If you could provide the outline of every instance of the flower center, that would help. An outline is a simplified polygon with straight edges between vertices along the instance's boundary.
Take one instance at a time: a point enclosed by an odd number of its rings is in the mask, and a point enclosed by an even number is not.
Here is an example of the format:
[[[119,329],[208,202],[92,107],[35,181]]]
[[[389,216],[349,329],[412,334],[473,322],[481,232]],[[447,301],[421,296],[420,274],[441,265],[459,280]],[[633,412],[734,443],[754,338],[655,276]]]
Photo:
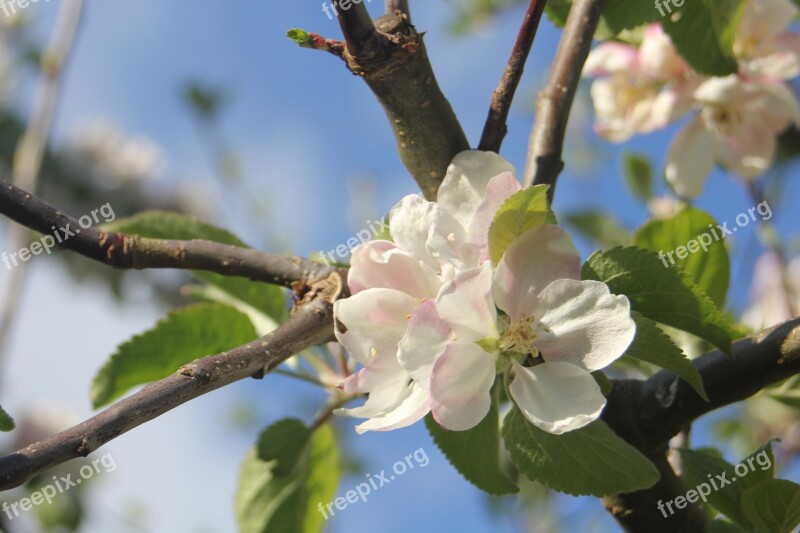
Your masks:
[[[742,116],[740,111],[729,107],[713,106],[708,106],[702,110],[702,116],[708,128],[719,136],[723,137],[730,136],[732,132],[742,121]]]
[[[535,341],[541,332],[550,332],[549,328],[541,322],[536,320],[535,315],[525,316],[524,314],[520,319],[510,325],[503,334],[500,343],[500,348],[504,351],[508,351],[523,354],[530,354],[535,357],[539,354],[538,350],[535,346]]]

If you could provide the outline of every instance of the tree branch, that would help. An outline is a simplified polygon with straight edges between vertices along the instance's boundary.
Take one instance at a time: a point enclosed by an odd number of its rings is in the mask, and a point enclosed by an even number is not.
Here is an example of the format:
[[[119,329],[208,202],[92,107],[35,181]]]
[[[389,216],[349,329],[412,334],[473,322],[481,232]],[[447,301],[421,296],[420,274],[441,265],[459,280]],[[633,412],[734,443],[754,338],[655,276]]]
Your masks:
[[[345,41],[343,58],[351,72],[363,78],[383,107],[394,133],[401,159],[420,187],[427,199],[434,200],[447,168],[455,155],[470,148],[469,144],[452,108],[439,87],[429,61],[422,37],[410,23],[405,13],[395,11],[372,22],[363,3],[352,4],[348,10],[336,9]]]
[[[528,158],[523,180],[523,186],[543,184],[551,185],[548,193],[551,201],[558,177],[563,168],[562,153],[568,119],[583,67],[590,51],[592,40],[605,4],[605,0],[575,0],[572,4],[546,86],[539,95],[535,122],[529,143]]]
[[[342,295],[344,284],[340,273],[334,271],[326,278],[314,284],[291,318],[271,333],[251,343],[227,352],[197,360],[184,366],[174,374],[162,380],[147,385],[138,392],[116,403],[94,417],[63,432],[0,459],[0,491],[19,486],[38,473],[72,459],[86,456],[111,440],[195,398],[248,377],[261,378],[294,354],[313,346],[333,340],[333,302]]]
[[[693,363],[700,373],[710,402],[703,400],[688,383],[668,371],[661,371],[645,381],[616,381],[602,418],[622,437],[659,465],[665,458],[670,439],[700,416],[724,406],[747,399],[766,387],[780,382],[800,372],[800,317],[779,326],[734,343],[733,358],[717,351],[699,357]],[[697,531],[697,516],[692,504],[683,511],[665,519],[657,507],[658,500],[669,500],[686,492],[669,477],[663,477],[656,486],[647,490],[606,499],[607,508],[627,531]]]
[[[408,0],[385,0],[385,8],[386,14],[391,14],[399,11],[400,12],[405,15],[408,20],[410,20],[410,8]]]
[[[479,150],[499,152],[503,140],[508,131],[506,122],[515,93],[521,79],[526,61],[532,46],[547,0],[530,0],[530,2],[511,54],[499,84],[493,94],[488,116],[486,121],[479,146]]]
[[[299,258],[267,253],[251,249],[202,240],[187,241],[151,239],[110,232],[91,226],[87,228],[81,227],[78,221],[28,193],[4,181],[0,181],[0,213],[25,226],[50,236],[63,247],[74,251],[86,257],[119,269],[171,268],[209,271],[228,276],[237,276],[290,288],[298,281],[315,279],[329,272],[333,269],[319,263]]]

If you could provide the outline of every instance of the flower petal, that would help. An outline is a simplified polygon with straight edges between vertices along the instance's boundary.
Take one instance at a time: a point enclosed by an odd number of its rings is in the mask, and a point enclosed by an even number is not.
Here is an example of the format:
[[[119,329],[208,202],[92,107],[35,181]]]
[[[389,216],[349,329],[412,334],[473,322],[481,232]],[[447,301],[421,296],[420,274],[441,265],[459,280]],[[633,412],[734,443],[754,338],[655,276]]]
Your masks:
[[[440,206],[458,221],[465,230],[471,226],[471,222],[478,206],[483,198],[489,181],[494,177],[505,172],[510,172],[513,176],[516,170],[510,163],[496,153],[471,150],[457,154],[448,168],[444,179],[438,192],[437,199]]]
[[[538,428],[553,434],[562,434],[585,426],[598,418],[606,402],[595,379],[586,371],[574,365],[563,362],[548,362],[529,368],[514,363],[515,377],[510,386],[510,393],[525,417]]]
[[[488,414],[491,404],[491,396],[490,391],[495,378],[496,356],[486,352],[476,344],[470,343],[453,342],[447,346],[444,352],[434,365],[431,377],[431,411],[436,421],[444,428],[455,431],[467,430],[478,424]]]
[[[611,294],[606,284],[596,281],[557,280],[546,287],[535,299],[534,316],[548,328],[538,330],[534,344],[546,361],[566,361],[590,371],[606,367],[623,354],[633,340],[635,333],[635,324],[630,315],[630,304],[626,296]]]
[[[568,234],[558,226],[546,225],[527,232],[512,242],[498,265],[493,284],[493,294],[495,303],[513,319],[517,318],[528,310],[535,296],[555,279],[578,279],[580,275],[580,256]]]
[[[685,198],[691,198],[699,196],[702,192],[707,177],[714,168],[714,152],[711,134],[706,130],[702,119],[698,117],[680,131],[674,139],[668,151],[666,168],[665,170],[666,178],[678,195]]]
[[[423,418],[430,410],[430,402],[428,392],[416,384],[412,382],[408,386],[402,400],[393,410],[379,417],[373,417],[359,425],[355,429],[359,434],[369,431],[388,431],[405,427],[413,424]]]
[[[436,310],[436,301],[428,300],[418,306],[413,313],[405,335],[398,345],[399,350],[397,358],[400,366],[418,383],[424,388],[429,388],[430,374],[435,360],[444,350],[447,343],[451,338],[452,332],[448,324],[439,317]]]
[[[476,246],[479,251],[478,266],[489,259],[488,246],[488,235],[490,227],[498,210],[509,197],[521,190],[521,185],[511,173],[505,172],[491,179],[486,189],[485,195],[477,208],[468,231],[470,243]]]
[[[337,301],[334,305],[334,314],[337,326],[335,332],[337,339],[351,354],[356,361],[366,363],[373,357],[385,356],[396,357],[397,345],[405,333],[408,321],[407,316],[411,314],[418,301],[407,294],[391,289],[367,289],[346,299]]]
[[[471,342],[478,341],[487,337],[498,337],[496,326],[497,317],[495,305],[491,297],[492,281],[492,272],[491,265],[487,262],[480,268],[476,268],[458,273],[454,279],[443,286],[436,301],[436,307],[439,317],[451,327],[458,341]]]
[[[441,285],[441,281],[435,271],[428,265],[406,251],[400,249],[394,244],[388,241],[374,240],[359,246],[352,252],[351,267],[348,274],[348,285],[353,295],[368,288],[385,288],[398,290],[416,298],[431,298],[435,297]]]

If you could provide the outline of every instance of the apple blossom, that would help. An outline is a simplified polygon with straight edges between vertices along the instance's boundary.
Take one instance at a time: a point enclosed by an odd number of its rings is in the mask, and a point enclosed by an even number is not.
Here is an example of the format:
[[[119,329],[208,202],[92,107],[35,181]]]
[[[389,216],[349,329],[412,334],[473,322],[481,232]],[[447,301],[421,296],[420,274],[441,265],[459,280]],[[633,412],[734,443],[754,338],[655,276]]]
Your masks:
[[[442,287],[436,300],[423,303],[419,320],[412,319],[400,346],[399,363],[420,383],[429,382],[431,411],[438,424],[450,430],[466,430],[478,424],[488,413],[491,403],[490,393],[497,373],[515,375],[509,387],[510,395],[529,421],[545,431],[559,434],[582,427],[599,417],[606,401],[590,372],[603,368],[622,355],[634,337],[635,329],[627,297],[610,294],[608,287],[598,281],[579,281],[580,258],[568,235],[556,226],[546,225],[527,232],[513,242],[494,271],[489,263],[460,273]]]
[[[715,163],[719,163],[732,172],[745,179],[752,179],[763,173],[771,166],[776,151],[776,136],[791,124],[800,122],[800,109],[793,93],[785,83],[780,81],[747,81],[734,74],[723,78],[712,78],[704,82],[694,93],[694,97],[702,106],[696,117],[680,131],[673,141],[667,156],[666,177],[678,194],[684,197],[698,196],[702,191],[705,180]]]
[[[647,133],[666,126],[691,108],[691,92],[700,80],[677,53],[669,38],[658,23],[646,27],[642,41],[639,47],[615,42],[605,42],[593,49],[586,62],[582,75],[599,78],[592,83],[591,94],[597,116],[596,132],[603,137],[615,142],[625,141],[635,134]]]
[[[423,387],[402,369],[397,358],[398,344],[405,333],[410,318],[426,299],[435,299],[441,286],[460,271],[474,267],[488,259],[488,229],[496,211],[505,200],[520,188],[509,163],[495,153],[468,151],[455,157],[438,192],[438,202],[430,202],[418,195],[408,195],[391,210],[390,233],[394,242],[376,240],[368,242],[354,249],[348,283],[353,297],[337,302],[334,307],[337,338],[364,368],[343,382],[343,388],[349,392],[370,393],[369,398],[362,407],[340,410],[342,414],[371,419],[358,426],[357,431],[394,429],[414,423],[430,411],[427,387]]]
[[[735,35],[733,49],[739,64],[741,73],[748,76],[762,76],[787,80],[796,77],[800,72],[800,35],[789,31],[790,24],[798,16],[798,7],[790,0],[749,0],[746,4],[745,9]]]

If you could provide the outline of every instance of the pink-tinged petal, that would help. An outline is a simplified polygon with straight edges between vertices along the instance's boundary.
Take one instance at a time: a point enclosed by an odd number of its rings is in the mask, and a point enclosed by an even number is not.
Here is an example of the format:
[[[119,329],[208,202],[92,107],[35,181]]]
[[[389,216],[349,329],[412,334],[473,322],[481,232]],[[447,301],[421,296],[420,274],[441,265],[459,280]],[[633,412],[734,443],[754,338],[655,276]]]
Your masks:
[[[686,63],[676,51],[670,38],[664,31],[660,24],[652,24],[646,28],[643,39],[638,51],[639,63],[644,73],[656,80],[667,81],[680,77],[688,70]]]
[[[603,76],[614,73],[627,72],[633,71],[637,68],[638,62],[638,54],[636,48],[624,44],[612,42],[604,42],[593,49],[590,53],[585,64],[582,75],[586,77],[594,77]]]
[[[598,418],[606,402],[595,379],[586,371],[574,365],[563,362],[547,362],[530,368],[514,363],[515,377],[510,386],[510,392],[517,405],[528,420],[540,429],[553,434],[562,434],[585,426]]]
[[[353,295],[367,288],[386,288],[400,291],[416,298],[435,298],[441,283],[437,274],[432,268],[409,253],[398,248],[392,242],[377,240],[368,242],[357,247],[353,252],[350,269],[348,275],[348,284]]]
[[[698,117],[682,129],[675,137],[668,151],[665,173],[667,180],[678,195],[684,198],[693,198],[701,195],[707,177],[714,168],[714,148],[711,135],[705,128],[703,121]]]
[[[455,431],[467,430],[477,425],[488,414],[491,404],[490,391],[495,379],[496,356],[486,352],[476,344],[455,342],[448,345],[445,351],[437,360],[433,367],[430,396],[432,413],[436,421],[444,428]]]
[[[514,167],[507,161],[496,153],[471,150],[457,154],[447,169],[446,175],[438,191],[437,200],[440,206],[459,222],[466,231],[471,225],[471,221],[479,204],[482,200],[488,184],[492,178],[505,172],[515,173]]]
[[[407,393],[401,402],[391,411],[381,416],[373,417],[359,425],[355,428],[357,433],[361,434],[367,431],[388,431],[409,426],[422,419],[430,410],[430,401],[428,392],[412,382],[408,385]]]
[[[537,337],[533,343],[546,361],[566,361],[591,371],[606,367],[623,354],[633,340],[635,333],[635,324],[630,315],[630,303],[625,296],[612,294],[604,283],[593,281],[557,280],[546,287],[535,300],[534,317],[546,327],[536,329]]]
[[[337,326],[335,332],[337,339],[351,354],[356,361],[365,363],[373,357],[385,355],[396,356],[397,344],[405,333],[408,321],[407,317],[419,301],[401,292],[389,289],[367,289],[349,298],[337,301],[334,305],[334,314]]]
[[[580,256],[569,235],[560,227],[553,225],[545,225],[527,232],[512,242],[498,265],[493,284],[493,294],[496,305],[510,316],[513,320],[526,313],[538,293],[556,279],[578,279],[580,275]]]
[[[509,197],[521,190],[521,185],[511,173],[506,172],[496,176],[490,180],[486,190],[486,194],[477,208],[469,229],[469,242],[478,248],[480,255],[477,263],[481,264],[489,258],[488,251],[488,232],[498,210]]]
[[[451,327],[455,337],[458,341],[471,342],[478,341],[487,337],[498,337],[496,326],[497,317],[495,305],[491,297],[492,285],[492,269],[488,262],[481,267],[458,273],[453,281],[449,282],[443,286],[436,301],[436,307],[439,317]]]
[[[398,360],[400,366],[418,383],[424,388],[428,388],[431,370],[436,359],[444,350],[452,335],[452,331],[447,323],[440,318],[436,310],[436,301],[428,300],[418,306],[412,315],[406,334],[399,343]]]
[[[717,158],[725,168],[745,179],[752,179],[766,172],[771,166],[775,155],[776,147],[775,133],[760,115],[746,114],[742,118],[742,123],[737,126],[732,134],[727,137],[717,139],[714,150]]]

